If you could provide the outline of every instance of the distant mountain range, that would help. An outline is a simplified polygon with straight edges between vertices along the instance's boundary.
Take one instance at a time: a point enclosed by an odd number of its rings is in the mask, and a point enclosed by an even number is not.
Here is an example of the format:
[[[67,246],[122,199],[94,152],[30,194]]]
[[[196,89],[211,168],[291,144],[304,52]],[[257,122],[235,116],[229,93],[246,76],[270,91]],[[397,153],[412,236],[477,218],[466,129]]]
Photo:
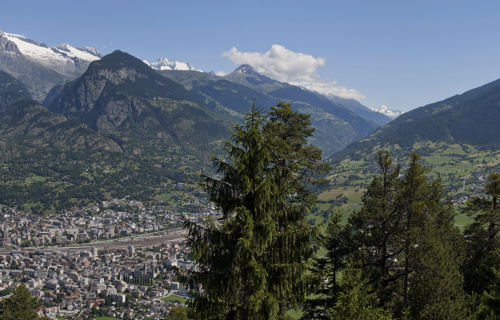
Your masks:
[[[242,65],[233,72],[223,77],[198,72],[178,71],[160,71],[161,74],[185,86],[188,90],[196,95],[214,110],[235,121],[242,118],[243,113],[250,109],[255,100],[256,105],[266,109],[282,101],[290,103],[294,108],[303,113],[311,114],[311,121],[316,130],[311,142],[321,148],[326,156],[330,155],[341,150],[351,142],[363,137],[370,133],[379,125],[375,122],[360,115],[341,104],[333,102],[320,94],[291,85],[279,82],[258,73],[250,65]],[[390,119],[380,114],[387,120],[382,123],[387,123]]]
[[[196,69],[186,62],[172,61],[164,58],[152,63],[142,61],[148,66],[182,85],[199,99],[207,104],[217,113],[219,112],[230,120],[241,119],[241,113],[247,111],[255,99],[257,105],[268,108],[280,101],[291,102],[295,108],[312,115],[313,123],[317,129],[313,142],[323,149],[325,157],[342,149],[350,143],[369,134],[378,126],[390,122],[390,118],[374,112],[355,101],[332,97],[328,99],[318,93],[276,81],[258,73],[250,65],[243,65],[227,76],[219,77],[211,73],[204,73]],[[101,54],[93,47],[75,48],[67,44],[52,47],[16,34],[0,32],[0,68],[24,84],[32,98],[48,106],[61,92],[65,84],[78,78],[85,72],[91,63],[102,58]],[[183,72],[196,72],[186,76]],[[168,72],[178,72],[174,75],[169,75]]]
[[[222,141],[228,137],[231,123],[239,123],[253,104],[266,110],[282,101],[291,103],[294,109],[311,115],[311,121],[316,130],[311,142],[320,147],[330,162],[363,158],[389,146],[397,152],[407,154],[418,145],[430,146],[441,143],[458,143],[471,144],[479,148],[498,148],[500,144],[500,80],[436,103],[410,111],[393,120],[362,105],[357,101],[324,95],[275,80],[258,73],[250,65],[242,65],[226,76],[192,70],[190,65],[164,60],[152,65],[119,50],[103,57],[93,48],[76,49],[68,45],[51,48],[20,36],[0,32],[0,180],[0,203],[9,204],[44,203],[46,211],[92,201],[128,196],[149,202],[167,185],[178,182],[196,182],[199,170],[211,170],[210,153],[219,154]]]
[[[0,69],[12,75],[25,84],[33,98],[39,101],[43,101],[53,86],[76,78],[84,73],[90,62],[102,58],[102,54],[96,49],[92,47],[77,48],[64,44],[50,48],[45,44],[27,38],[23,36],[0,31]],[[155,62],[142,61],[155,70],[167,70],[200,71],[186,62],[180,62],[162,58]],[[392,118],[384,118],[368,115],[371,111],[358,103],[351,111],[357,112],[363,108],[360,115],[378,124],[387,123]],[[351,103],[344,99],[347,109]]]
[[[421,108],[405,114],[388,124],[394,116],[398,115],[383,107],[377,113],[356,101],[333,96],[324,96],[315,92],[277,81],[258,73],[250,65],[242,65],[233,72],[223,77],[198,71],[187,62],[178,62],[160,58],[157,62],[150,63],[146,61],[144,63],[164,76],[182,85],[187,92],[202,105],[207,107],[220,117],[234,121],[241,119],[241,114],[250,108],[255,98],[257,105],[267,108],[281,101],[289,102],[298,110],[310,114],[314,125],[317,129],[313,142],[322,148],[326,156],[336,153],[357,140],[364,139],[351,145],[348,149],[380,139],[404,141],[409,144],[422,135],[428,136],[440,130],[440,138],[459,139],[460,133],[453,131],[454,125],[451,120],[455,111],[449,111],[449,118],[436,120],[430,118],[425,120],[413,119],[414,115],[421,113]],[[19,95],[26,98],[28,93],[36,100],[42,101],[54,111],[72,118],[71,112],[83,112],[85,103],[98,103],[87,97],[86,101],[79,106],[75,106],[66,101],[63,107],[55,107],[54,103],[63,103],[63,98],[68,96],[66,83],[80,77],[87,69],[91,62],[99,60],[103,56],[95,49],[90,47],[75,48],[67,44],[51,47],[23,36],[0,31],[0,69],[14,78],[5,81],[1,90],[10,90],[10,95],[5,95],[0,110],[6,109],[9,104],[16,99],[11,89],[20,84],[25,84],[24,90],[19,91]],[[433,115],[453,105],[455,97],[436,104],[441,105],[438,111],[432,109]],[[96,114],[95,110],[87,113],[100,121],[98,125],[102,125],[104,116]],[[420,134],[420,126],[433,123],[433,128]],[[134,88],[136,97],[143,97],[144,85],[140,89]],[[94,129],[98,129],[97,124],[86,123]],[[105,89],[108,99],[117,92],[109,93]],[[470,92],[461,96],[474,97]],[[379,126],[383,126],[369,136],[365,138]],[[91,92],[87,86],[79,86]],[[393,137],[393,132],[398,132],[397,137]],[[482,130],[485,130],[491,126],[483,126]],[[478,132],[482,137],[488,134]],[[424,110],[432,108],[428,105]],[[109,113],[106,118],[111,119]]]

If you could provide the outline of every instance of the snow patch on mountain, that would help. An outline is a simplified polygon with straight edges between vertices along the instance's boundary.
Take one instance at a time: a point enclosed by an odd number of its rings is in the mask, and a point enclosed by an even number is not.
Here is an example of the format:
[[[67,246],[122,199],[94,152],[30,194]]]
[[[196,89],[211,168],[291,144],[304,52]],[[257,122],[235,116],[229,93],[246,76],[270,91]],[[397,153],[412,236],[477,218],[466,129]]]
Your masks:
[[[404,113],[403,111],[393,110],[392,110],[386,107],[388,106],[382,105],[379,109],[371,107],[369,108],[372,110],[383,114],[389,117],[394,119]]]
[[[166,58],[162,58],[157,61],[152,63],[150,63],[144,59],[143,62],[150,66],[152,68],[156,70],[175,70],[196,71],[202,71],[195,68],[188,63],[186,62],[181,62],[169,60]]]

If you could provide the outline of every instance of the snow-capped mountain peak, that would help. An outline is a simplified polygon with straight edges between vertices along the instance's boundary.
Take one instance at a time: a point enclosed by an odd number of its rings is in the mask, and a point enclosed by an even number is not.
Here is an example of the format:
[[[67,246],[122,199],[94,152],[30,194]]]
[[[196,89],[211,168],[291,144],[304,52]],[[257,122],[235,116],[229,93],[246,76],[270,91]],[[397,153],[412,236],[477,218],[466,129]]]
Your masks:
[[[382,105],[379,109],[371,107],[370,109],[376,112],[378,112],[383,114],[389,117],[394,119],[404,113],[403,111],[393,110],[392,110],[386,107],[388,106]]]
[[[188,63],[186,62],[179,62],[170,60],[166,58],[162,58],[157,61],[152,63],[147,62],[149,61],[143,60],[143,62],[144,62],[152,68],[156,70],[179,70],[198,71],[202,71],[195,68]]]
[[[94,48],[79,49],[66,44],[62,44],[55,47],[49,47],[44,44],[27,38],[21,35],[1,32],[0,37],[4,37],[9,41],[15,44],[20,53],[21,53],[27,58],[37,62],[48,68],[62,71],[69,76],[73,76],[81,73],[81,67],[85,65],[84,69],[92,61],[98,60],[103,56]]]

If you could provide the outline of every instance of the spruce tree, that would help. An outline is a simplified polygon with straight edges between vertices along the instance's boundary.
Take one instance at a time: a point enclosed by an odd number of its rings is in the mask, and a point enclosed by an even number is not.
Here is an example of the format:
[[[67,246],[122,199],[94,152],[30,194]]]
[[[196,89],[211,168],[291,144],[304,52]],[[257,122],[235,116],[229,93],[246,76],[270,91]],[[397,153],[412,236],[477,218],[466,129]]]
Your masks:
[[[409,206],[407,213],[413,214],[413,223],[407,223],[411,227],[406,230],[410,244],[409,251],[405,253],[405,267],[408,260],[411,269],[405,278],[404,288],[409,290],[405,292],[407,299],[406,307],[414,319],[464,319],[466,314],[466,298],[463,288],[463,276],[459,267],[463,263],[465,243],[462,235],[455,225],[455,215],[451,203],[445,200],[442,183],[439,179],[430,180],[423,175],[429,170],[423,168],[419,162],[420,157],[412,153],[410,167],[404,179],[402,196],[412,198],[405,204]]]
[[[444,200],[443,186],[440,179],[432,180],[427,178],[428,168],[423,167],[420,156],[412,151],[408,169],[401,179],[398,192],[395,198],[395,205],[400,216],[403,229],[401,235],[401,254],[398,258],[402,273],[399,280],[400,288],[393,293],[396,298],[395,303],[396,314],[403,314],[406,309],[413,319],[460,319],[465,317],[464,294],[462,288],[463,280],[459,268],[463,260],[463,240],[458,229],[454,225],[454,213],[450,203]]]
[[[397,281],[402,275],[401,269],[398,265],[403,248],[401,244],[401,236],[404,231],[402,223],[403,217],[395,201],[397,194],[400,190],[401,181],[398,179],[401,169],[400,165],[395,164],[390,154],[381,150],[378,154],[377,163],[380,174],[373,179],[362,198],[363,207],[349,217],[347,228],[351,230],[350,246],[353,251],[353,255],[358,255],[357,259],[364,267],[364,271],[369,280],[369,284],[378,292],[378,300],[380,304],[386,306],[392,304],[393,294]],[[367,251],[356,250],[363,246]]]
[[[245,117],[245,123],[234,127],[231,139],[224,144],[228,159],[212,158],[217,170],[217,177],[202,176],[202,184],[211,199],[223,213],[222,220],[201,225],[186,222],[189,232],[187,242],[194,260],[198,265],[198,270],[184,275],[192,288],[200,287],[200,291],[191,304],[195,317],[205,319],[277,319],[286,317],[286,311],[303,303],[310,290],[309,280],[306,274],[308,263],[316,251],[317,228],[305,224],[305,216],[316,201],[309,187],[319,182],[318,175],[327,171],[328,167],[321,162],[321,151],[306,142],[314,130],[310,126],[309,116],[294,112],[289,104],[280,103],[267,114],[254,107]]]

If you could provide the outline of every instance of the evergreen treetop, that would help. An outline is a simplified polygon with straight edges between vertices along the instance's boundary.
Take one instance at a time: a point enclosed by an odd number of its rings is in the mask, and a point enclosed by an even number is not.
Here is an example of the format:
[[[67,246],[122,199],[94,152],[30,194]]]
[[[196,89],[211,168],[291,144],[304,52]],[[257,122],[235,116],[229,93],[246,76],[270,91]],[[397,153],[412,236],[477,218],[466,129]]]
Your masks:
[[[205,319],[271,319],[286,318],[286,311],[303,303],[310,289],[306,266],[316,251],[315,241],[319,231],[305,223],[305,216],[316,200],[308,186],[320,182],[318,175],[327,172],[328,166],[321,162],[321,151],[307,144],[307,140],[314,131],[310,126],[309,116],[294,112],[289,104],[281,103],[268,114],[254,107],[245,117],[245,123],[234,127],[231,139],[224,144],[228,159],[212,158],[219,177],[202,176],[202,184],[211,199],[223,213],[222,221],[210,222],[203,226],[187,222],[189,229],[188,243],[199,270],[184,275],[192,287],[202,286],[191,306],[196,316]]]

